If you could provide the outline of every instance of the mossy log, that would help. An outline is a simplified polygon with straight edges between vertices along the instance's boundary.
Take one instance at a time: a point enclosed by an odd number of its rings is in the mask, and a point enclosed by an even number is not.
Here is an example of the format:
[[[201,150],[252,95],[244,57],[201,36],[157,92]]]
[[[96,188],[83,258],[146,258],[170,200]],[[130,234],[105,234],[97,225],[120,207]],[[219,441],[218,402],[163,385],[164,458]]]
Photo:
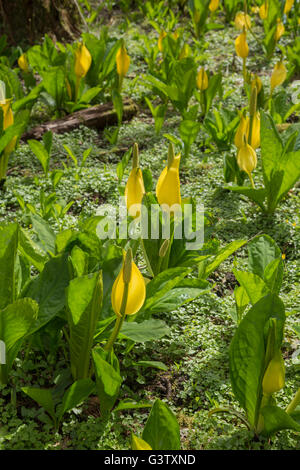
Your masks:
[[[22,141],[26,141],[29,139],[40,139],[45,132],[50,131],[54,133],[63,133],[68,132],[82,125],[93,128],[102,129],[108,126],[116,124],[118,120],[116,112],[114,111],[113,104],[110,102],[102,105],[93,106],[73,113],[63,118],[47,122],[31,129],[22,136]],[[137,114],[138,110],[138,106],[130,99],[126,99],[123,103],[123,120],[129,120]]]

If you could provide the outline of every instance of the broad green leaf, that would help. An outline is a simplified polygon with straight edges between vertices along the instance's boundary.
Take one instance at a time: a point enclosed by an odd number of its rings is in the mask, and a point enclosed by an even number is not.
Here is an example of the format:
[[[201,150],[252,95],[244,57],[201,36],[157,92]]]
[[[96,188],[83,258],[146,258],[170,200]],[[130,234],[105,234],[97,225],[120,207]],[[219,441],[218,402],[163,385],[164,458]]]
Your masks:
[[[264,211],[266,210],[264,204],[265,199],[267,193],[265,188],[256,189],[250,188],[252,187],[234,186],[227,186],[223,189],[225,189],[238,193],[247,197],[251,200],[258,204],[260,208]]]
[[[266,351],[265,338],[265,328],[266,324],[270,318],[277,318],[278,333],[282,338],[283,332],[283,327],[285,320],[285,313],[283,304],[276,294],[269,294],[256,303],[248,312],[242,320],[231,342],[229,351],[230,373],[231,384],[235,395],[240,404],[246,412],[249,423],[252,427],[256,427],[262,394],[262,389],[261,385],[265,366],[265,355]]]
[[[48,258],[45,254],[36,243],[33,242],[27,232],[20,227],[19,234],[19,244],[18,248],[22,255],[27,259],[29,263],[35,267],[41,272],[44,266],[44,265]]]
[[[252,304],[253,305],[270,292],[268,287],[264,280],[257,275],[250,272],[240,271],[233,269],[233,272],[237,280],[241,286],[243,286]]]
[[[170,329],[169,328],[164,321],[155,319],[150,319],[144,321],[140,323],[132,322],[127,322],[123,323],[120,334],[121,337],[124,337],[133,341],[142,343],[148,341],[152,341],[157,340],[170,333]]]
[[[40,142],[36,140],[28,140],[28,144],[30,148],[41,164],[44,171],[45,175],[47,175],[49,170],[50,156],[45,146]]]
[[[152,368],[156,368],[161,370],[168,371],[168,367],[163,363],[159,361],[137,361],[139,362],[135,362],[134,365],[143,367],[148,368],[148,367]]]
[[[31,214],[31,217],[33,228],[37,235],[41,243],[41,247],[48,253],[53,254],[55,253],[55,246],[56,236],[53,230],[50,226],[46,221],[36,214]]]
[[[248,247],[248,258],[249,270],[253,273],[264,279],[264,275],[265,269],[270,262],[281,256],[281,252],[276,243],[270,236],[263,234],[265,235],[259,235],[254,238],[249,242]]]
[[[34,280],[29,287],[25,294],[26,296],[36,300],[39,305],[39,313],[37,321],[34,324],[31,332],[37,331],[39,329],[47,323],[59,313],[65,307],[65,290],[69,283],[70,275],[68,264],[68,258],[67,254],[63,254],[50,259],[45,265],[43,270]]]
[[[130,400],[124,400],[120,401],[114,410],[114,411],[118,411],[130,409],[137,409],[146,408],[150,408],[152,407],[152,403],[150,402],[138,402]]]
[[[282,409],[276,406],[269,405],[271,406],[266,406],[261,409],[261,413],[264,418],[264,425],[263,434],[266,434],[268,436],[278,431],[285,429],[291,429],[295,431],[300,431],[300,425],[288,414]]]
[[[112,409],[118,396],[120,387],[122,382],[122,378],[112,365],[105,361],[102,356],[102,351],[95,347],[92,352],[94,363],[96,378],[96,388],[97,392],[100,402],[100,407],[101,413],[104,417]]]
[[[102,272],[83,276],[72,280],[69,285],[66,292],[66,298],[68,309],[68,318],[70,333],[70,339],[69,344],[71,360],[71,370],[75,380],[88,378],[90,366],[90,356],[96,327],[100,314],[102,306],[103,289],[102,280]]]
[[[270,291],[279,294],[283,279],[283,272],[284,268],[283,263],[281,258],[277,258],[269,263],[266,267],[264,273],[264,279]]]
[[[204,275],[201,277],[207,278],[214,270],[218,268],[218,266],[236,251],[247,243],[247,240],[235,240],[227,245],[223,248],[219,250],[217,254],[215,255],[214,256],[213,260],[206,265]]]
[[[8,374],[17,355],[21,347],[21,341],[28,335],[33,324],[37,317],[38,307],[37,303],[31,299],[26,298],[20,299],[9,305],[4,309],[0,311],[0,340],[4,342],[6,351],[6,364],[0,366],[0,382],[7,383]]]
[[[144,429],[142,437],[149,444],[153,450],[180,450],[181,446],[180,441],[180,430],[179,425],[175,416],[169,407],[165,403],[158,399],[157,398],[152,408]]]
[[[51,389],[42,389],[34,387],[23,387],[22,390],[23,392],[35,401],[48,412],[52,419],[56,424],[56,420],[54,402]]]
[[[0,223],[0,309],[2,309],[13,302],[15,298],[15,265],[17,253],[18,237],[19,230],[18,225],[14,223],[10,224],[6,224]]]
[[[95,389],[95,385],[93,381],[89,378],[85,378],[77,381],[73,383],[65,393],[63,399],[62,405],[59,411],[58,415],[59,421],[60,421],[64,414],[77,406],[83,402]]]

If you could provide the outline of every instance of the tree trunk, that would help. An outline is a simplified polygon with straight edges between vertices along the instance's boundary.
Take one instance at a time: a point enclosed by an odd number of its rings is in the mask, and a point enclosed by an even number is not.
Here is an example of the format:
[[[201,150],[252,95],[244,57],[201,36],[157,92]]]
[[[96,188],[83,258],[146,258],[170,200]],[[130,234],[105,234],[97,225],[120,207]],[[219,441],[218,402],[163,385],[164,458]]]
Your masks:
[[[70,39],[74,39],[79,33],[80,19],[76,4],[73,0],[0,0],[0,35],[6,34],[8,38],[8,42],[16,46],[25,42],[33,44],[40,40],[43,35],[48,34],[53,40]]]

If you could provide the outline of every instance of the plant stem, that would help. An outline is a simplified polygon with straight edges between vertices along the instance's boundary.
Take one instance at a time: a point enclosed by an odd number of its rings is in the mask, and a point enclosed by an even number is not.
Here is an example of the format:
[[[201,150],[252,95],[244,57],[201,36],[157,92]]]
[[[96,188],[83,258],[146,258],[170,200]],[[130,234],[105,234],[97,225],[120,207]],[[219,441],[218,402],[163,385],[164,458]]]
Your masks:
[[[291,414],[300,403],[300,386],[294,397],[286,409],[286,413],[288,414]]]

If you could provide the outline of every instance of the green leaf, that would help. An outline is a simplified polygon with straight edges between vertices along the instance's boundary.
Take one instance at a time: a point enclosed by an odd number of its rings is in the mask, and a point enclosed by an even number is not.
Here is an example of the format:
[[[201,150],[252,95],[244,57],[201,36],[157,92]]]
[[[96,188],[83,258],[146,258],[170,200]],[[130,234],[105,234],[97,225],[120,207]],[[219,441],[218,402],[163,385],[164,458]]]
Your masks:
[[[163,363],[159,361],[137,361],[139,362],[135,362],[134,365],[143,367],[148,368],[148,367],[152,368],[156,368],[164,371],[168,371],[168,367]]]
[[[31,217],[33,228],[37,235],[40,241],[43,248],[47,253],[53,254],[55,253],[55,249],[56,235],[52,229],[46,221],[36,214],[31,214]]]
[[[292,417],[279,407],[275,406],[266,406],[261,409],[261,413],[264,418],[264,425],[263,434],[268,436],[278,431],[285,429],[291,429],[295,431],[300,431],[300,425]]]
[[[77,381],[73,383],[65,393],[63,399],[62,405],[58,413],[58,418],[60,422],[64,414],[77,406],[83,402],[95,389],[95,385],[93,381],[89,378],[85,378]]]
[[[55,423],[56,423],[56,418],[53,398],[51,389],[43,389],[32,387],[22,387],[22,391],[36,402],[47,411]]]
[[[137,402],[130,400],[124,400],[120,401],[114,411],[118,411],[130,409],[135,409],[148,408],[152,407],[152,403],[148,402]]]
[[[224,248],[220,249],[216,255],[214,255],[213,261],[209,262],[206,266],[205,269],[204,274],[202,277],[206,279],[211,273],[217,269],[220,264],[224,261],[236,251],[247,243],[247,240],[235,240],[224,247]]]
[[[0,309],[2,309],[13,302],[15,297],[14,288],[15,290],[15,267],[17,252],[19,227],[16,223],[8,224],[0,223]]]
[[[230,371],[230,378],[234,394],[237,399],[246,412],[248,420],[252,427],[256,427],[262,394],[262,382],[265,365],[265,355],[266,351],[265,338],[265,328],[266,324],[270,318],[277,318],[278,334],[282,336],[284,321],[285,323],[285,313],[283,304],[276,294],[269,294],[256,303],[248,312],[242,320],[231,342],[229,351]]]
[[[270,292],[268,287],[264,280],[257,275],[250,272],[240,271],[233,269],[233,272],[237,280],[241,286],[243,286],[252,304],[253,305]]]
[[[42,271],[45,263],[48,259],[44,252],[41,250],[39,246],[34,243],[26,232],[20,227],[19,236],[19,244],[18,248],[22,255],[28,260],[30,264],[37,268],[40,271]]]
[[[0,366],[0,382],[5,383],[7,382],[8,374],[17,355],[22,345],[21,341],[28,335],[33,324],[37,317],[38,307],[37,303],[31,299],[25,298],[24,299],[20,299],[9,305],[4,309],[0,311],[0,340],[4,342],[6,351],[6,364]]]
[[[142,437],[149,444],[153,450],[180,450],[181,446],[180,441],[180,428],[175,416],[168,406],[163,402],[157,398],[152,408],[144,429]]]
[[[244,195],[254,202],[259,205],[260,208],[264,211],[265,211],[264,203],[266,196],[266,190],[265,188],[255,189],[249,187],[237,186],[227,186],[223,189],[225,189]]]
[[[120,337],[124,337],[131,340],[135,342],[142,343],[148,341],[152,341],[157,340],[161,338],[166,335],[170,335],[170,330],[164,321],[155,319],[150,319],[144,321],[140,323],[132,322],[124,322],[120,333]]]
[[[284,269],[283,262],[281,258],[278,258],[270,262],[268,266],[266,266],[264,273],[264,279],[270,291],[279,294],[283,279],[283,273]]]
[[[264,280],[264,275],[265,269],[270,262],[281,256],[281,252],[276,243],[270,236],[263,234],[265,235],[259,235],[254,238],[249,242],[248,247],[248,257],[249,270],[253,273],[259,276]]]
[[[69,343],[71,362],[71,368],[72,374],[75,380],[88,378],[90,365],[90,356],[97,324],[100,314],[102,306],[103,287],[102,282],[102,272],[83,276],[72,280],[69,285],[66,292],[66,298],[68,309],[68,318],[70,333],[70,339]]]
[[[103,416],[107,415],[113,407],[116,400],[118,396],[120,387],[122,382],[122,378],[112,365],[105,361],[102,356],[103,352],[100,348],[94,348],[92,352],[94,362],[96,377],[96,388],[97,392],[100,402],[100,409]]]
[[[60,312],[65,307],[65,288],[69,285],[70,276],[67,259],[68,259],[68,254],[63,254],[50,259],[45,265],[43,270],[33,281],[26,292],[26,296],[35,299],[39,305],[39,313],[38,318],[32,328],[32,332],[36,331],[46,324]]]
[[[30,148],[41,164],[44,171],[45,175],[47,175],[49,170],[50,156],[45,146],[40,142],[36,140],[28,140],[28,144]]]

